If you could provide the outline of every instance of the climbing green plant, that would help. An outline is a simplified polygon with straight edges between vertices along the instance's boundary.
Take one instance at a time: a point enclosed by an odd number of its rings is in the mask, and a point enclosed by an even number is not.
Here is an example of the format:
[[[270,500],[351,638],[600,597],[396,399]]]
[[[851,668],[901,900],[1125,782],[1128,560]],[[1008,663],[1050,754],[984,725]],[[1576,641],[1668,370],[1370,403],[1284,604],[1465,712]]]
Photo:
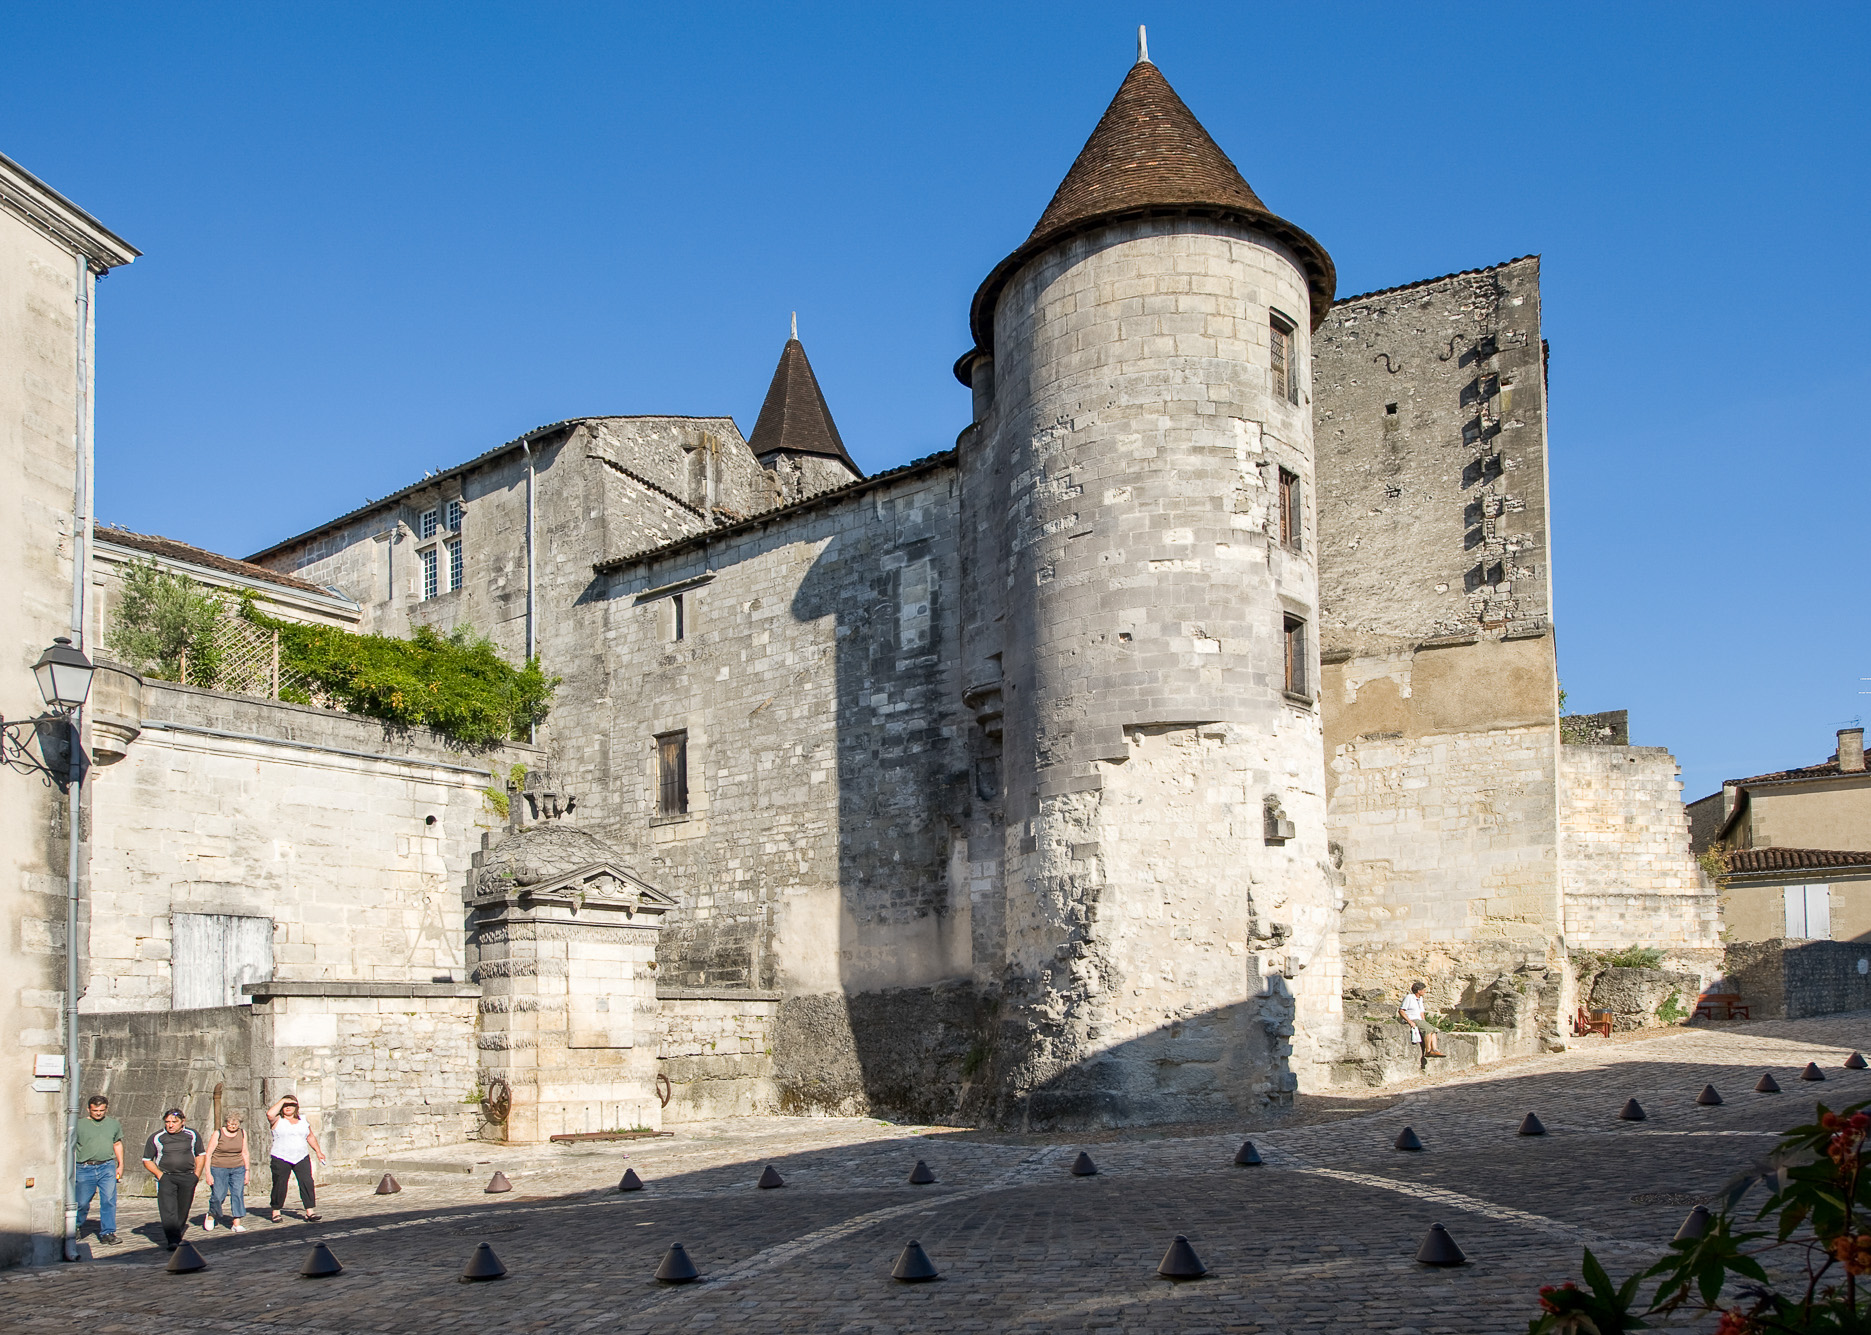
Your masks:
[[[1681,1003],[1681,994],[1673,990],[1656,1011],[1657,1019],[1666,1024],[1674,1024],[1691,1014]]]
[[[535,658],[518,668],[501,659],[492,641],[463,626],[445,635],[420,626],[408,640],[349,632],[335,627],[288,622],[265,616],[248,600],[241,608],[242,617],[279,635],[282,677],[305,683],[281,690],[281,697],[312,704],[314,694],[344,710],[403,726],[429,728],[467,747],[484,748],[524,737],[547,717],[559,678],[546,678]]]
[[[214,629],[227,609],[224,601],[185,576],[166,571],[145,559],[126,562],[104,645],[113,656],[142,675],[170,681],[182,681],[184,661],[190,681],[212,683],[218,675],[219,656]]]

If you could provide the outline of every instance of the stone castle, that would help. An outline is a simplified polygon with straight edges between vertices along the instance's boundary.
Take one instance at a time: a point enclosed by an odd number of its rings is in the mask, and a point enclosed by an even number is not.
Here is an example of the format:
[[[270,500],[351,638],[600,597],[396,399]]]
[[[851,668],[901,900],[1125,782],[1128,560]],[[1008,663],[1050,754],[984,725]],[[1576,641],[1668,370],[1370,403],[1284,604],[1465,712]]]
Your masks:
[[[488,766],[435,750],[388,756],[363,723],[147,682],[128,764],[98,781],[97,820],[145,830],[174,775],[222,767],[228,830],[121,842],[96,867],[88,1012],[161,1010],[178,987],[180,917],[273,918],[272,947],[226,997],[255,1003],[275,1072],[344,1106],[396,1105],[352,1144],[376,1144],[498,1085],[498,1118],[512,1138],[739,1111],[856,1112],[1039,1128],[1222,1117],[1400,1071],[1395,1002],[1412,976],[1430,981],[1434,1007],[1473,1007],[1502,1021],[1493,1055],[1558,1037],[1573,1002],[1567,950],[1638,943],[1705,952],[1717,945],[1714,898],[1691,859],[1674,763],[1660,748],[1561,746],[1547,490],[1547,385],[1537,257],[1340,299],[1330,254],[1260,199],[1147,57],[1138,59],[1035,227],[974,294],[971,349],[955,364],[974,410],[952,449],[866,479],[850,459],[798,337],[787,341],[751,437],[727,417],[597,416],[548,424],[228,568],[365,632],[471,626],[562,679],[549,725],[496,761],[528,765],[503,831],[478,799]],[[351,799],[269,786],[290,745],[318,750]],[[357,1074],[412,1024],[403,1074]]]

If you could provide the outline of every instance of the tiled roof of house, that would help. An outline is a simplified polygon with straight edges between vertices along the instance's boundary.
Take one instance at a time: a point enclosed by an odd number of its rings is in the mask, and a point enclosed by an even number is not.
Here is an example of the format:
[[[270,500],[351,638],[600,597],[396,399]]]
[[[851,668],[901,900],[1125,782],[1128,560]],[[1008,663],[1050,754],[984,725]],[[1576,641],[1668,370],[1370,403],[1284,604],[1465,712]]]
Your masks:
[[[1746,778],[1725,780],[1725,784],[1747,785],[1797,781],[1840,777],[1842,773],[1852,775],[1864,775],[1867,771],[1841,771],[1838,759],[1835,755],[1826,761],[1813,765],[1752,776]]]
[[[795,335],[785,345],[748,444],[757,459],[776,452],[816,455],[838,460],[860,479],[863,475],[847,453],[801,343]]]
[[[1337,276],[1331,258],[1313,237],[1270,211],[1155,66],[1143,58],[1132,67],[1027,240],[996,267],[976,293],[970,321],[978,349],[991,351],[993,311],[1000,291],[1029,257],[1074,234],[1123,219],[1169,213],[1189,213],[1238,219],[1286,244],[1298,256],[1308,281],[1315,329],[1333,302]]]
[[[1833,868],[1864,868],[1871,871],[1871,851],[1770,848],[1732,850],[1727,857],[1730,874],[1745,874],[1777,871],[1818,870]]]
[[[302,579],[168,538],[142,534],[100,524],[94,527],[94,539],[139,551],[158,559],[192,564],[231,575],[264,582],[329,598],[335,596],[331,590]]]

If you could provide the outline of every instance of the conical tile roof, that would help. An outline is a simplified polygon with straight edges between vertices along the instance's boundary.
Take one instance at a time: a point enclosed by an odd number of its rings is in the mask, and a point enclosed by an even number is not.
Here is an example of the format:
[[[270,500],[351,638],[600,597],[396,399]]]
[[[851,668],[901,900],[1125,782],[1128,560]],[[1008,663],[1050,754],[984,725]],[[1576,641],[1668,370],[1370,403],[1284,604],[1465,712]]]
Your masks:
[[[801,343],[796,336],[787,340],[748,444],[756,458],[779,452],[823,456],[841,461],[857,478],[863,476],[846,451]]]
[[[1180,213],[1235,219],[1279,240],[1295,253],[1307,278],[1315,329],[1333,302],[1336,286],[1335,268],[1328,254],[1309,234],[1271,212],[1152,62],[1143,58],[1132,67],[1027,240],[989,275],[975,296],[971,321],[979,350],[991,351],[993,310],[1001,290],[1026,261],[1057,242],[1104,224],[1142,216]]]

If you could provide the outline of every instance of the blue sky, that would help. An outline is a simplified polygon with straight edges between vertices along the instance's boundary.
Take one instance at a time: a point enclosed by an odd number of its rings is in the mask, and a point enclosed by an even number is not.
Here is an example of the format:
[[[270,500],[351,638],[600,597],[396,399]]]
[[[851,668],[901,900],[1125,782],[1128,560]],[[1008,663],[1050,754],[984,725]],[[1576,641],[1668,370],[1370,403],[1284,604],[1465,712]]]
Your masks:
[[[1152,56],[1262,196],[1331,249],[1345,295],[1541,252],[1551,346],[1551,467],[1560,670],[1575,710],[1631,709],[1634,741],[1674,749],[1692,798],[1729,777],[1823,759],[1836,728],[1871,710],[1863,520],[1868,485],[1867,226],[1871,11],[1861,6],[1199,5],[727,5],[13,6],[6,16],[0,147],[147,253],[100,288],[99,515],[241,556],[547,421],[588,413],[730,413],[749,431],[793,311],[849,447],[868,471],[948,447],[969,411],[947,367],[967,345],[966,302],[989,268],[1024,237],[1131,62],[1135,24],[1150,24]]]

